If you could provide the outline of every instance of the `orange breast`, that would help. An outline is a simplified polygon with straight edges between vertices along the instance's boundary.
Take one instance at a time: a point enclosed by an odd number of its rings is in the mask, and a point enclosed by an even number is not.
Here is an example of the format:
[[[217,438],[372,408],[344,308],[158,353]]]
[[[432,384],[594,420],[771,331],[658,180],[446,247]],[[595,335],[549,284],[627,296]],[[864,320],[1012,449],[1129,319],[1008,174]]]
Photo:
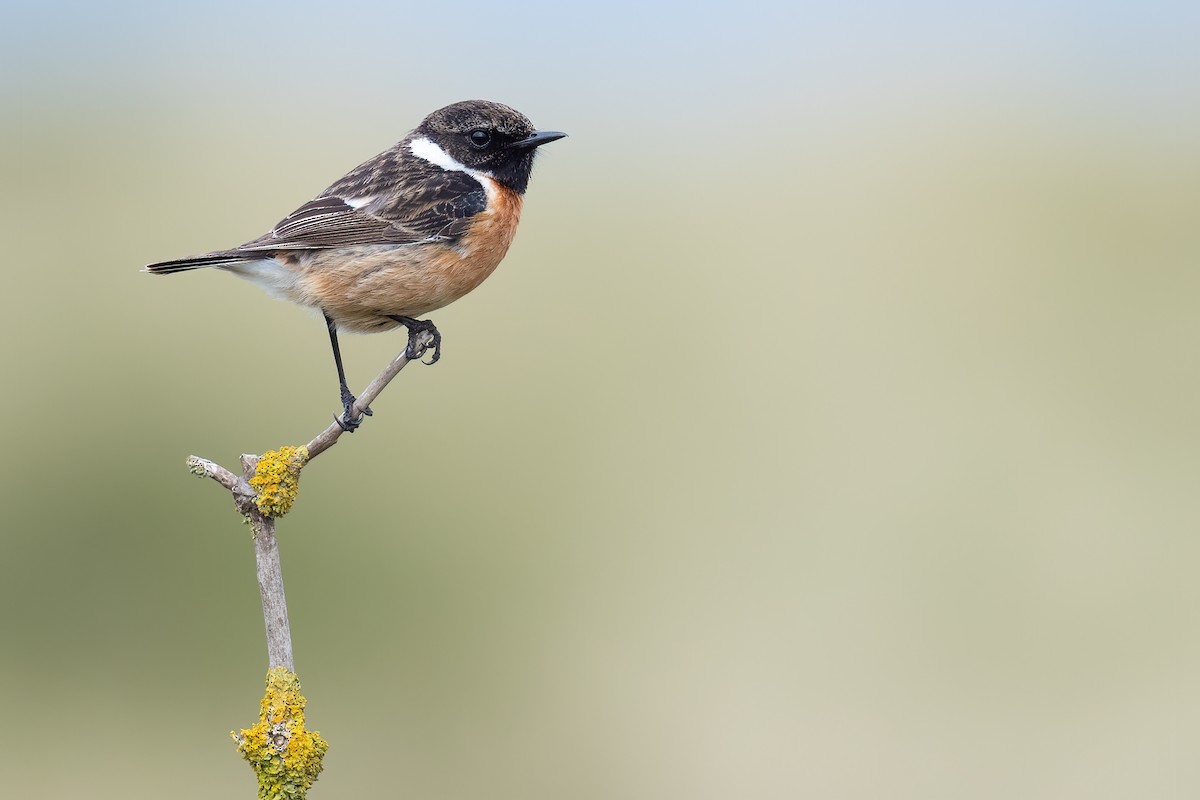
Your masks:
[[[469,231],[454,244],[436,243],[348,248],[302,254],[292,268],[301,273],[296,285],[297,303],[319,307],[347,331],[372,332],[397,327],[386,315],[419,317],[457,300],[478,286],[500,263],[512,242],[519,220],[523,200],[519,194],[493,182],[489,209],[472,218]]]

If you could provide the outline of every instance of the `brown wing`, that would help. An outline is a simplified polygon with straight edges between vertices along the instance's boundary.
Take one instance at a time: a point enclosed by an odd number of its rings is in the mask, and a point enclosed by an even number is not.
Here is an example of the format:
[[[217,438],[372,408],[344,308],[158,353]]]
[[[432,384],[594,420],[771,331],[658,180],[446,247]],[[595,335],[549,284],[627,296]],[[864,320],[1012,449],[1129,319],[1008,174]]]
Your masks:
[[[423,232],[400,221],[389,221],[355,207],[341,197],[320,197],[303,205],[279,222],[269,234],[235,248],[240,251],[253,251],[323,249],[347,246],[412,243],[428,238]]]
[[[328,188],[321,196],[297,208],[265,235],[233,249],[151,265],[147,271],[163,273],[256,260],[272,252],[454,240],[465,233],[472,217],[486,209],[487,195],[479,181],[466,173],[446,170],[418,159],[404,158],[401,145],[360,166]]]
[[[323,196],[305,204],[277,224],[270,233],[238,248],[243,251],[322,249],[349,246],[414,243],[423,241],[452,240],[465,233],[470,218],[486,208],[486,193],[477,180],[463,173],[443,172],[411,187],[411,191],[401,194],[394,191],[381,197],[349,198],[338,196]]]

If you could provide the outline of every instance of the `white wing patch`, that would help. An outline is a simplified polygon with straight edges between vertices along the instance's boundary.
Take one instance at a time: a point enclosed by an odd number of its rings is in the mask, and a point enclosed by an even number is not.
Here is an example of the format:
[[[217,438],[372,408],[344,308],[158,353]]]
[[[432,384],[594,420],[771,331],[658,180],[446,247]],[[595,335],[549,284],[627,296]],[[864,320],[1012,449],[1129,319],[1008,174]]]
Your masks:
[[[416,156],[447,171],[453,171],[462,172],[476,179],[483,187],[488,197],[490,210],[492,200],[498,191],[494,178],[490,173],[470,168],[460,162],[448,153],[439,145],[426,137],[420,137],[412,141],[409,145],[410,151]]]

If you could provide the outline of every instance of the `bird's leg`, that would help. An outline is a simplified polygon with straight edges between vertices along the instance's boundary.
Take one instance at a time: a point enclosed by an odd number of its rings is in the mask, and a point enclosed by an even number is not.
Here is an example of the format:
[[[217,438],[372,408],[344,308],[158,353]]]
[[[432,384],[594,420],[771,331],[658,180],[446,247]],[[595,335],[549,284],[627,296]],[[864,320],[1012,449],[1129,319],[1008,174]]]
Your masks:
[[[324,315],[338,374],[341,400],[345,411],[341,417],[335,416],[335,421],[344,431],[353,432],[361,423],[361,418],[353,419],[353,406],[356,399],[349,389],[346,379],[338,341],[336,324],[328,315]],[[361,413],[366,416],[372,415],[370,408],[364,408]]]
[[[440,357],[441,334],[431,320],[419,320],[409,317],[394,315],[387,316],[405,326],[409,333],[409,338],[405,353],[406,358],[412,360],[421,359],[429,346],[422,347],[418,350],[415,344],[415,335],[420,332],[429,332],[432,336],[432,342],[433,354],[430,360],[426,364],[431,365],[437,362]]]

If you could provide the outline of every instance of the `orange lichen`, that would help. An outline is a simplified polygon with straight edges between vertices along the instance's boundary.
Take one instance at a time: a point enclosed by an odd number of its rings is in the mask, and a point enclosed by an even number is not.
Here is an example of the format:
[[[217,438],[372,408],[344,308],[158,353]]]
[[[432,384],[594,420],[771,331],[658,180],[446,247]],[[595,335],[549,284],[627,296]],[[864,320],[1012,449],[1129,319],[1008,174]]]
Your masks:
[[[329,745],[316,731],[308,731],[304,726],[304,710],[307,700],[300,693],[300,685],[296,675],[284,667],[276,667],[267,674],[266,692],[261,702],[260,721],[251,728],[231,733],[238,750],[251,765],[258,779],[258,800],[302,800],[322,770],[322,759]]]
[[[309,458],[307,448],[303,446],[296,447],[284,446],[277,450],[269,451],[260,457],[254,475],[249,481],[250,486],[256,491],[255,504],[261,513],[272,518],[281,517],[289,511],[298,494],[298,484],[300,471]]]

